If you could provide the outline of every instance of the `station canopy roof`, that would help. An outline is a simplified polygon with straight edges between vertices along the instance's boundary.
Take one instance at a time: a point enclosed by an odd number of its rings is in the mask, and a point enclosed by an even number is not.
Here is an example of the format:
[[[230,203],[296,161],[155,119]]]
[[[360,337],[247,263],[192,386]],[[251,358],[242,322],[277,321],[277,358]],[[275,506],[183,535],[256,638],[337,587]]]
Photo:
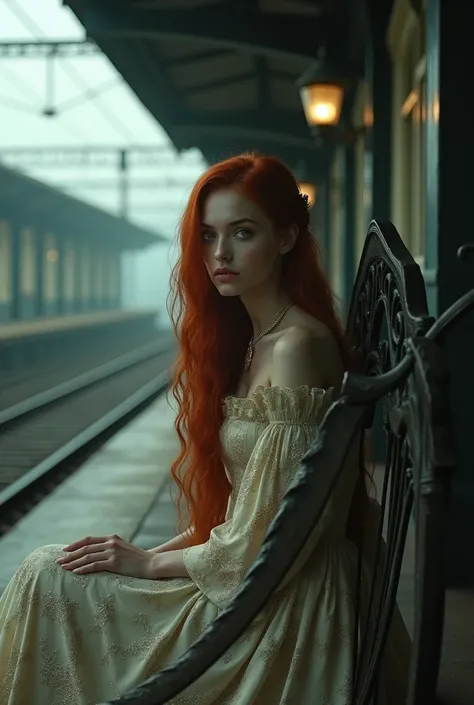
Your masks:
[[[179,151],[197,146],[209,162],[231,154],[254,149],[279,156],[292,166],[302,161],[308,164],[313,174],[322,162],[323,150],[311,135],[306,122],[295,82],[318,55],[320,48],[335,54],[349,66],[360,65],[363,56],[364,16],[361,0],[181,0],[69,0],[65,0],[85,27],[87,35],[98,44],[143,103],[166,131]]]
[[[38,224],[59,234],[66,233],[73,237],[89,236],[107,241],[122,250],[138,249],[166,240],[161,235],[136,225],[131,222],[62,192],[40,181],[0,164],[0,217],[13,218],[21,213],[22,225],[34,227]]]

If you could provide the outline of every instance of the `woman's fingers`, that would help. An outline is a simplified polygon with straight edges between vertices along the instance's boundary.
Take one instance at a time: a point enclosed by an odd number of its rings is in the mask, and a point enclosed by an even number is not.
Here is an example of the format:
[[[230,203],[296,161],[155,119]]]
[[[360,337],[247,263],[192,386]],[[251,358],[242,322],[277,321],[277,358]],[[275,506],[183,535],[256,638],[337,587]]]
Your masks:
[[[74,542],[63,548],[63,551],[73,551],[84,546],[88,546],[92,544],[98,544],[103,543],[113,537],[107,536],[103,536],[101,537],[86,537]]]
[[[90,553],[62,565],[63,568],[77,572],[82,572],[81,569],[87,566],[102,564],[99,570],[104,570],[104,562],[110,561],[111,557],[107,551],[100,551],[98,552]]]
[[[72,570],[75,574],[84,574],[96,572],[100,572],[107,571],[114,572],[108,560],[103,562],[103,560],[88,564],[84,566],[79,567]]]
[[[88,554],[94,553],[105,550],[109,547],[108,543],[102,542],[83,546],[68,553],[68,555],[59,557],[57,560],[57,562],[63,565],[68,564],[71,562]]]

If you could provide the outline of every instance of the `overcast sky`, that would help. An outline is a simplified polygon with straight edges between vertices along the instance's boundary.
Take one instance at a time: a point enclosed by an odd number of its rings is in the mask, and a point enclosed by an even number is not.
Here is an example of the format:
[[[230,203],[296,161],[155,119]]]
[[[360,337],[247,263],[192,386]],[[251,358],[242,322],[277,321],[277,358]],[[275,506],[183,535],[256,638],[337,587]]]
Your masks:
[[[56,60],[54,75],[53,106],[57,113],[53,118],[44,116],[43,111],[48,105],[46,87],[46,60],[42,58],[0,58],[0,151],[20,147],[84,146],[105,145],[124,147],[135,144],[165,147],[162,163],[152,167],[135,167],[132,171],[129,214],[133,221],[159,232],[170,241],[174,238],[177,222],[193,182],[206,166],[197,149],[178,157],[164,131],[138,100],[104,55],[75,57]],[[61,5],[61,0],[0,0],[0,41],[51,39],[84,39],[84,30],[69,9]],[[53,184],[67,185],[69,192],[115,213],[119,213],[119,191],[116,185],[117,172],[114,166],[100,168],[41,168],[32,166],[23,160],[21,166],[30,175]],[[166,294],[169,269],[175,255],[166,244],[136,257],[136,266],[127,265],[127,302],[132,304],[155,303],[162,308]],[[18,158],[2,156],[6,163],[19,166]],[[99,97],[88,98],[84,94],[93,89]],[[142,184],[151,181],[151,187]]]

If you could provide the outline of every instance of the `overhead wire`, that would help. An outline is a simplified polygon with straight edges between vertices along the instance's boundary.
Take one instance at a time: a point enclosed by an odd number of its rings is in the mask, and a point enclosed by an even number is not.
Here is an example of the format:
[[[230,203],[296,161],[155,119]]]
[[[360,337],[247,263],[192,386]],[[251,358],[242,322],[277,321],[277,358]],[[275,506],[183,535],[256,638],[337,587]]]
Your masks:
[[[1,77],[17,89],[26,99],[33,101],[30,107],[34,108],[35,102],[41,99],[40,94],[29,84],[25,81],[21,75],[20,75],[10,67],[2,63]]]
[[[111,90],[122,83],[115,78],[105,81],[99,85],[80,95],[75,96],[67,100],[60,102],[57,106],[58,109],[63,115],[64,111],[72,109],[99,96]]]
[[[3,63],[2,68],[1,77],[21,92],[24,96],[28,98],[28,102],[21,101],[12,96],[5,96],[0,94],[0,103],[6,107],[26,112],[30,114],[39,114],[37,103],[42,100],[40,94],[33,89],[27,82],[24,82],[20,74],[12,70]],[[57,112],[63,114],[65,111],[70,110],[88,101],[111,90],[122,83],[114,77],[90,89],[82,94],[74,96],[57,104]]]
[[[32,101],[32,111],[25,105],[20,105],[20,102],[10,98],[2,99],[2,104],[6,107],[37,115],[41,114],[39,110],[33,107],[42,101],[42,96],[28,83],[24,81],[23,77],[16,71],[5,65],[5,61],[2,62],[2,76],[11,84]],[[29,18],[22,15],[22,11],[18,14],[18,6],[11,0],[4,0],[4,4],[10,11],[25,27],[29,31],[35,34],[28,22]],[[63,127],[77,138],[82,140],[87,139],[86,133],[76,126],[70,125],[66,119],[61,121]]]
[[[5,97],[0,95],[0,105],[7,108],[18,111],[36,115],[38,114],[37,110],[28,103],[18,100],[12,97]]]
[[[91,99],[92,104],[118,133],[127,141],[134,141],[135,136],[131,130],[106,106],[102,102],[99,95],[94,95]],[[16,0],[8,0],[7,6],[16,17],[33,36],[38,39],[46,37],[47,33],[39,26]],[[66,59],[62,58],[59,66],[80,89],[84,91],[94,91],[94,88],[87,82],[76,68],[72,64],[68,64]]]
[[[74,66],[67,63],[66,57],[61,57],[60,68],[66,73],[76,86],[80,88],[83,94],[64,101],[56,106],[61,111],[75,107],[81,103],[90,100],[92,104],[109,124],[119,133],[126,143],[124,147],[132,147],[136,140],[134,134],[122,120],[107,106],[101,100],[101,94],[113,88],[112,82],[107,82],[100,86],[92,87]],[[47,33],[36,23],[25,9],[15,0],[7,0],[6,5],[14,15],[32,35],[35,39],[48,38]],[[90,137],[79,129],[69,124],[61,116],[61,123],[71,132],[80,133],[80,138],[87,141]],[[114,79],[115,86],[124,84],[123,80],[120,76],[120,80]]]

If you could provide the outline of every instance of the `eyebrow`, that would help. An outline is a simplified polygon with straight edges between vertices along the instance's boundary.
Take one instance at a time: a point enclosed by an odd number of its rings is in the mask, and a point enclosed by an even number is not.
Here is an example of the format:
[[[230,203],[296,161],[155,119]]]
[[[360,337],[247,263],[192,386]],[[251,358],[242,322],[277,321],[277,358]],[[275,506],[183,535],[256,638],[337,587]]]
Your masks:
[[[230,222],[228,225],[232,226],[236,226],[245,223],[251,223],[256,224],[256,221],[250,218],[245,217],[245,218],[238,219]],[[208,228],[212,229],[213,226],[207,224],[203,222],[202,225],[203,228]]]

